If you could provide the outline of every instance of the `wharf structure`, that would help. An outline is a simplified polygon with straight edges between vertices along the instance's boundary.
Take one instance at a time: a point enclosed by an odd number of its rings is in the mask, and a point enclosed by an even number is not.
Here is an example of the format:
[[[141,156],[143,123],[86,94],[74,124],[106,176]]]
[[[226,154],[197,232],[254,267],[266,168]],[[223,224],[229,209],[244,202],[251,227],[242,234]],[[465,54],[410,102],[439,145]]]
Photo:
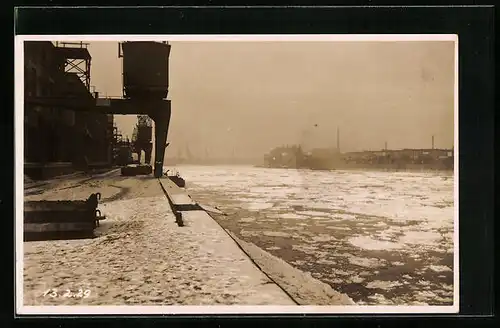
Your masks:
[[[40,178],[67,173],[90,167],[108,167],[112,165],[113,144],[119,139],[119,133],[114,122],[113,115],[98,112],[76,111],[70,106],[63,102],[53,103],[45,106],[29,100],[44,98],[65,98],[77,103],[83,103],[95,100],[96,93],[91,92],[90,75],[91,57],[86,44],[82,43],[53,43],[49,41],[25,42],[24,73],[24,92],[25,96],[24,111],[24,146],[25,174],[34,178]]]
[[[152,145],[152,124],[148,121],[144,130],[143,117],[155,121],[155,176],[160,177],[163,173],[163,162],[170,119],[170,100],[166,100],[168,92],[168,62],[171,46],[165,42],[119,42],[118,57],[123,59],[123,98],[116,99],[99,97],[99,92],[91,91],[90,80],[91,56],[85,43],[81,42],[77,43],[40,41],[25,42],[24,73],[24,84],[25,173],[29,178],[42,179],[83,170],[90,170],[96,168],[110,168],[114,165],[126,165],[130,160],[132,152],[145,152],[146,162],[151,161]],[[127,115],[128,113],[138,115],[138,133],[133,141],[123,139],[115,125],[113,115]]]

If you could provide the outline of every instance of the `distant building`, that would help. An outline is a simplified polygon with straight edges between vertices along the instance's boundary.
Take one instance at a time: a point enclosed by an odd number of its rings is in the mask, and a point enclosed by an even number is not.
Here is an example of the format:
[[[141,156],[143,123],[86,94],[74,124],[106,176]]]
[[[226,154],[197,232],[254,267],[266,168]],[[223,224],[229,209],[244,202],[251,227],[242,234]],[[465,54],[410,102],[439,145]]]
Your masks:
[[[369,164],[398,164],[402,165],[409,164],[434,164],[439,162],[448,163],[453,157],[453,151],[450,149],[402,149],[400,150],[388,150],[372,151],[350,152],[343,154],[344,161],[348,163]]]
[[[427,169],[448,170],[453,168],[453,149],[411,149],[391,150],[387,149],[374,151],[365,151],[341,153],[337,148],[317,148],[305,153],[298,146],[283,146],[274,149],[264,156],[265,166],[270,167],[293,168],[305,168],[323,170],[359,168],[398,169]]]
[[[301,167],[304,160],[304,154],[300,146],[282,146],[273,149],[267,154],[264,155],[265,166],[270,167],[292,168],[296,168]]]

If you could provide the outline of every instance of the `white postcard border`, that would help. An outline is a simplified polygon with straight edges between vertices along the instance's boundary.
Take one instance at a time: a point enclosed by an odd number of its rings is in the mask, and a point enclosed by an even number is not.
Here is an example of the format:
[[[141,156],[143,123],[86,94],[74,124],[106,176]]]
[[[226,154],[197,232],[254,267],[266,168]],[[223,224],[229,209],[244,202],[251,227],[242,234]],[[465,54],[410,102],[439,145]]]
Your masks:
[[[15,230],[16,242],[15,246],[16,272],[15,291],[17,315],[69,315],[102,314],[128,315],[151,314],[305,314],[367,314],[458,313],[459,309],[459,254],[458,181],[459,168],[458,157],[458,73],[458,36],[451,34],[386,34],[328,35],[323,35],[21,35],[15,36],[15,198]],[[23,216],[24,180],[23,176],[24,158],[24,59],[23,41],[84,41],[134,41],[142,41],[197,42],[201,41],[250,42],[274,42],[278,41],[297,42],[392,42],[455,41],[454,129],[454,285],[454,304],[450,306],[241,306],[237,305],[203,306],[23,306]]]

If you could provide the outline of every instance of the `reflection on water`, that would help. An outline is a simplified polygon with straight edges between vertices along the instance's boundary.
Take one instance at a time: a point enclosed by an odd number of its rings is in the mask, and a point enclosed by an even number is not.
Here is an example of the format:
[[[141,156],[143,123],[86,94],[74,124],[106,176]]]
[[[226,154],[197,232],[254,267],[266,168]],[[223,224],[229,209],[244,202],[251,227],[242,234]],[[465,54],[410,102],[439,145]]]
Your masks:
[[[246,240],[252,242],[296,267],[331,285],[335,289],[348,295],[360,304],[395,305],[451,305],[453,301],[453,173],[406,172],[316,171],[258,168],[239,166],[178,166],[177,168],[186,180],[189,193],[199,202],[218,207],[229,215],[215,218],[225,227]]]

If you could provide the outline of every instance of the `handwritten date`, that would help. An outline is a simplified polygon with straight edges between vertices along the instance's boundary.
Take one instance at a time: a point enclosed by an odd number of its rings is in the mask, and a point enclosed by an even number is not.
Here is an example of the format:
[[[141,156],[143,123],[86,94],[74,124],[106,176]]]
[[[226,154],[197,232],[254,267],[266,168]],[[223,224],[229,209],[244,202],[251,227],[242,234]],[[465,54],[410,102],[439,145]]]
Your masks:
[[[72,290],[68,289],[64,290],[58,290],[53,288],[49,288],[51,289],[47,289],[43,294],[43,297],[58,298],[87,298],[91,295],[91,291],[89,289],[83,290],[84,289]]]

